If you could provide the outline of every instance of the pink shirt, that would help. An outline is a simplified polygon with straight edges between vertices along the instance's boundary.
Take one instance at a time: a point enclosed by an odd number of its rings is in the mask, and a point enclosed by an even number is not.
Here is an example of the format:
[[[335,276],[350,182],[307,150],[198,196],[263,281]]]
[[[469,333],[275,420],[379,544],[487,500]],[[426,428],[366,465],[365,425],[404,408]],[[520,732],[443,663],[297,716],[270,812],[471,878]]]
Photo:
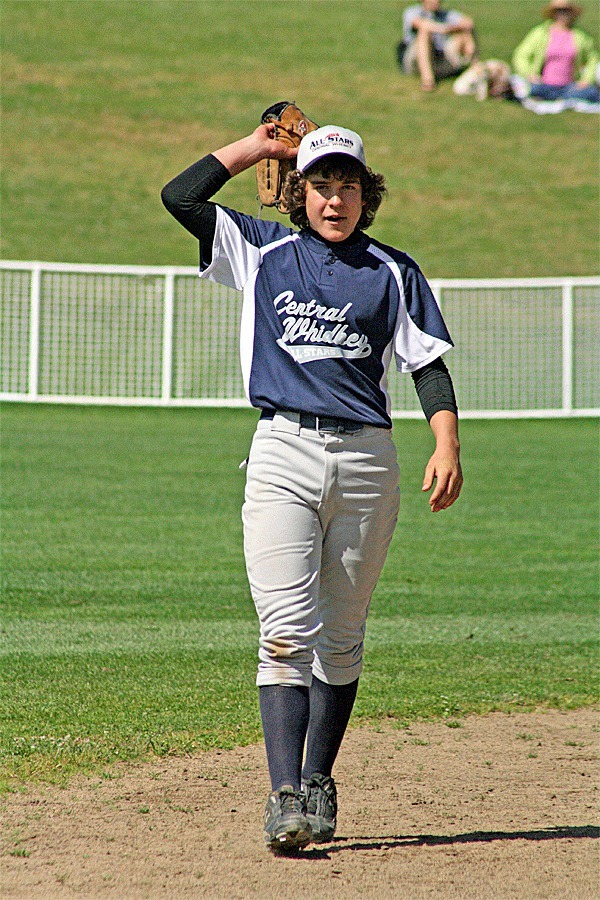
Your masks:
[[[574,38],[570,30],[566,29],[558,29],[554,27],[550,29],[550,41],[547,49],[545,62],[542,74],[542,82],[548,85],[560,87],[572,83],[573,79],[574,66],[577,50]]]

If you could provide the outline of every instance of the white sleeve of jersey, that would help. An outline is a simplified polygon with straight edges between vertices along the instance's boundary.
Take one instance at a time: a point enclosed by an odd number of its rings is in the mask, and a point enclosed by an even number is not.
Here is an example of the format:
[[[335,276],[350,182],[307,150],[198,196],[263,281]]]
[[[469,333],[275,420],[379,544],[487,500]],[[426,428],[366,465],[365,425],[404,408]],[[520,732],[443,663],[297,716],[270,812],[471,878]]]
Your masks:
[[[411,373],[432,362],[452,347],[450,343],[420,330],[410,317],[405,307],[401,305],[397,320],[394,347],[397,368],[400,373]]]
[[[217,216],[212,255],[212,260],[209,266],[200,272],[200,277],[205,278],[241,291],[248,280],[261,265],[261,256],[260,249],[247,241],[233,219],[217,205]]]
[[[409,297],[400,268],[396,260],[382,248],[371,244],[369,251],[386,263],[393,275],[399,292],[399,300],[393,342],[393,348],[398,371],[402,373],[411,373],[435,360],[453,346],[435,299],[425,279],[414,277],[408,287]],[[427,307],[427,315],[420,315],[420,319],[429,321],[430,332],[420,328],[411,316],[409,311],[426,313],[424,307]]]

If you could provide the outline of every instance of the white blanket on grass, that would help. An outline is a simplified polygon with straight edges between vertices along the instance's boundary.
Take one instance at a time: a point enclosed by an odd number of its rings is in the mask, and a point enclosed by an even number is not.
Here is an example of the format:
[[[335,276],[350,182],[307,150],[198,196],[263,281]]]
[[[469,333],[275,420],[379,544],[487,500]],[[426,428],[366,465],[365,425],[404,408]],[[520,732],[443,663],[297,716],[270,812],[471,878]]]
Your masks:
[[[579,99],[560,99],[551,101],[531,97],[527,97],[519,101],[523,107],[537,114],[556,114],[571,109],[577,112],[586,113],[600,113],[600,104]]]

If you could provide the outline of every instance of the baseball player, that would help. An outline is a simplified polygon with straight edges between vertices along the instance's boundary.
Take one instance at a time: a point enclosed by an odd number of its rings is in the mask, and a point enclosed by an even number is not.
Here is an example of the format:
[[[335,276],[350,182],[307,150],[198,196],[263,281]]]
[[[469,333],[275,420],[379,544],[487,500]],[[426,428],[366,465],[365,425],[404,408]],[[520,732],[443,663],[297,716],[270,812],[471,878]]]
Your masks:
[[[325,126],[305,135],[298,149],[277,141],[274,123],[261,124],[253,133],[202,158],[168,184],[161,193],[165,206],[200,241],[200,276],[242,291],[241,358],[245,389],[252,405],[262,410],[248,458],[243,518],[245,559],[251,592],[261,625],[257,685],[271,784],[264,820],[264,839],[273,852],[294,853],[311,842],[330,841],[336,828],[337,796],[332,770],[353,707],[363,663],[363,645],[368,607],[391,541],[399,509],[399,476],[386,383],[390,362],[411,375],[437,442],[422,483],[433,512],[448,508],[458,497],[462,486],[456,403],[451,378],[441,356],[453,345],[430,288],[416,263],[407,254],[370,238],[364,230],[372,223],[385,191],[384,178],[367,167],[361,136],[343,127]],[[295,161],[297,167],[287,175],[283,194],[295,230],[278,222],[264,221],[208,201],[231,177],[266,159]]]

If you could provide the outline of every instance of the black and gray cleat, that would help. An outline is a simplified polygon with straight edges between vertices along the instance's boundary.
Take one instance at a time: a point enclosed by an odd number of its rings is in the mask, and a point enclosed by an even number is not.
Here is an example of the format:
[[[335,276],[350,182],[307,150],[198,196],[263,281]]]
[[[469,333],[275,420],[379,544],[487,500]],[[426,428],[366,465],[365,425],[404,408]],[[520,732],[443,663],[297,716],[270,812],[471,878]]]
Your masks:
[[[308,780],[302,782],[302,789],[306,795],[307,809],[306,816],[312,828],[312,840],[316,843],[323,843],[331,840],[335,834],[337,811],[337,792],[335,783],[332,777],[323,775],[319,773],[313,773]]]
[[[310,823],[306,815],[306,799],[303,793],[295,790],[291,785],[285,785],[270,794],[266,804],[264,824],[264,836],[266,844],[273,852],[283,854],[292,854],[306,846],[312,838],[312,831]]]

